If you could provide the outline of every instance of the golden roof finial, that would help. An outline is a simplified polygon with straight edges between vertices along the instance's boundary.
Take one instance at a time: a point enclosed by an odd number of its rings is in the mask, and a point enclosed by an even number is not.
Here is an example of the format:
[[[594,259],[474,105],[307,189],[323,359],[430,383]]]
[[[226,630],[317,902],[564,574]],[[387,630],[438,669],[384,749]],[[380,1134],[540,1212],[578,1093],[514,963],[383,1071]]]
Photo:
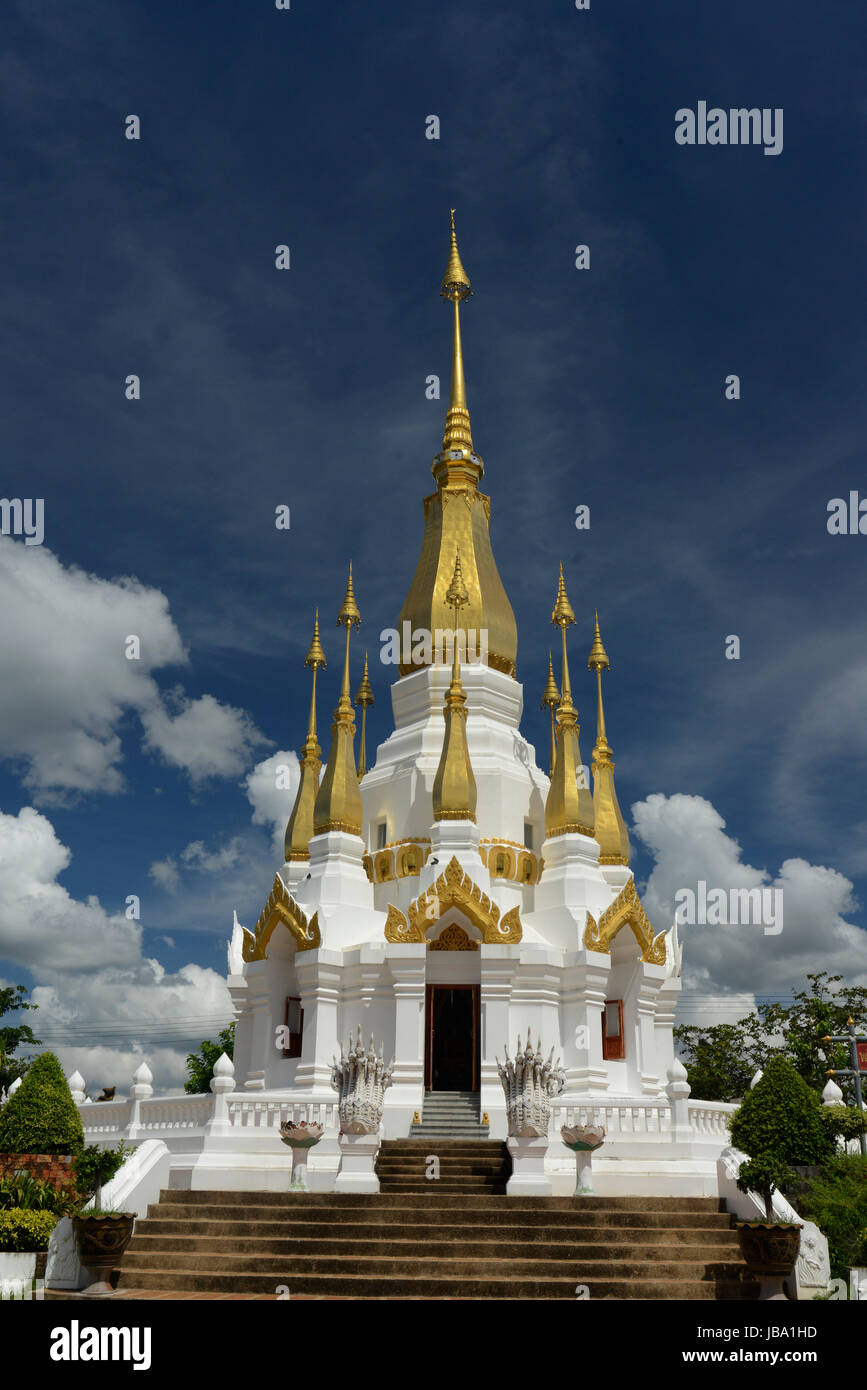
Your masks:
[[[458,548],[451,583],[445,597],[448,604],[454,611],[454,653],[452,677],[444,708],[445,730],[441,756],[435,777],[432,796],[435,821],[464,819],[475,821],[477,790],[466,738],[466,697],[460,680],[460,631],[457,626],[459,609],[469,602],[469,595],[464,584]]]
[[[553,670],[552,654],[549,649],[548,676],[540,707],[542,709],[548,708],[550,715],[550,754],[549,777],[553,777],[556,755],[556,734],[555,711],[560,700],[560,696]]]
[[[560,626],[562,637],[562,693],[557,713],[557,722],[560,732],[546,806],[546,832],[548,836],[571,833],[593,836],[593,800],[584,778],[580,752],[578,715],[571,698],[566,637],[566,629],[575,622],[574,612],[568,599],[561,563],[556,602],[552,615],[552,624]]]
[[[630,846],[628,834],[616,794],[612,750],[606,737],[601,681],[601,672],[609,667],[610,663],[601,638],[597,612],[594,638],[588,661],[588,668],[596,671],[598,698],[597,737],[593,753],[593,797],[595,837],[600,846],[600,863],[628,865],[630,858]]]
[[[315,615],[313,636],[304,664],[312,669],[312,692],[307,737],[304,744],[300,768],[300,779],[295,801],[286,829],[284,840],[284,852],[286,861],[309,860],[308,844],[314,832],[313,827],[314,806],[318,790],[321,767],[321,751],[316,734],[316,685],[318,668],[327,666],[325,656],[320,640],[317,608]]]
[[[363,816],[363,807],[353,749],[355,728],[352,703],[350,698],[349,657],[351,627],[359,628],[361,620],[353,589],[352,566],[350,562],[346,594],[336,623],[346,627],[344,664],[340,697],[333,718],[328,762],[316,798],[314,810],[314,833],[319,834],[334,830],[360,835]]]
[[[360,747],[357,772],[360,779],[366,774],[366,719],[367,707],[374,704],[374,694],[369,680],[368,667],[368,653],[365,651],[363,674],[355,699],[356,708],[360,706],[362,711],[360,737]]]
[[[454,304],[452,365],[450,402],[447,414],[442,447],[444,453],[453,451],[460,456],[473,453],[473,443],[467,402],[461,343],[459,305],[471,294],[470,283],[460,260],[454,226],[454,209],[451,215],[451,248],[449,261],[441,287],[441,296]]]

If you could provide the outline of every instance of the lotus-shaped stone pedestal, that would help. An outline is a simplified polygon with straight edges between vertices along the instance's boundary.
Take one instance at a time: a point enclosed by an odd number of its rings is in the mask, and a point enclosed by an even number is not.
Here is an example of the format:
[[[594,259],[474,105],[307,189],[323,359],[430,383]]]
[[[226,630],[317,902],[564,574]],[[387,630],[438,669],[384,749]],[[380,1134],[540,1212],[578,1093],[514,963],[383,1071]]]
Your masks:
[[[309,1149],[320,1141],[324,1133],[324,1127],[314,1122],[284,1122],[280,1128],[281,1141],[292,1150],[292,1163],[290,1181],[290,1191],[309,1191],[307,1183],[307,1156]]]
[[[604,1126],[591,1124],[580,1126],[562,1126],[560,1132],[563,1143],[576,1154],[576,1186],[574,1195],[595,1195],[592,1176],[592,1153],[601,1146],[604,1141],[606,1132]]]

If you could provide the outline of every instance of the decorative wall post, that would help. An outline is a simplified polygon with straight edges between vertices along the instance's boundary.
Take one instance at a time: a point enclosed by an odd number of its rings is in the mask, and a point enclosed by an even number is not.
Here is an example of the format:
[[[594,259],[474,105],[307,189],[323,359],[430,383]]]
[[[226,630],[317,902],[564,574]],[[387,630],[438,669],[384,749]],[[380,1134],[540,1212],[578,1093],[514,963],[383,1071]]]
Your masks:
[[[544,1170],[550,1120],[550,1098],[562,1093],[567,1079],[559,1059],[553,1065],[553,1047],[546,1062],[542,1057],[540,1038],[534,1053],[528,1031],[526,1044],[522,1052],[519,1035],[514,1063],[509,1057],[506,1046],[504,1064],[497,1059],[498,1071],[505,1095],[509,1136],[507,1146],[512,1157],[513,1173],[507,1184],[507,1195],[552,1195],[552,1185]]]
[[[234,1063],[224,1051],[218,1059],[214,1066],[210,1087],[214,1097],[212,1115],[205,1128],[207,1137],[226,1136],[232,1132],[228,1117],[227,1097],[235,1088]]]
[[[688,1102],[691,1091],[691,1087],[688,1081],[686,1069],[676,1057],[669,1067],[667,1073],[668,1082],[666,1092],[671,1104],[671,1139],[674,1144],[690,1144],[692,1139]]]
[[[145,1134],[141,1130],[141,1119],[140,1108],[142,1100],[151,1098],[153,1094],[153,1074],[144,1060],[134,1073],[130,1093],[132,1101],[129,1120],[125,1137],[131,1141],[143,1138]]]
[[[73,1101],[78,1105],[82,1104],[86,1099],[85,1082],[79,1071],[75,1070],[67,1079],[70,1089]],[[21,1083],[21,1078],[18,1078],[12,1085],[9,1090],[9,1095],[10,1099],[14,1092]]]
[[[380,1144],[380,1130],[385,1089],[391,1084],[394,1062],[384,1068],[382,1048],[377,1057],[372,1036],[366,1052],[359,1027],[355,1046],[350,1039],[346,1056],[341,1048],[340,1062],[333,1060],[331,1086],[338,1094],[340,1164],[334,1191],[379,1192],[379,1181],[375,1172],[375,1160]]]

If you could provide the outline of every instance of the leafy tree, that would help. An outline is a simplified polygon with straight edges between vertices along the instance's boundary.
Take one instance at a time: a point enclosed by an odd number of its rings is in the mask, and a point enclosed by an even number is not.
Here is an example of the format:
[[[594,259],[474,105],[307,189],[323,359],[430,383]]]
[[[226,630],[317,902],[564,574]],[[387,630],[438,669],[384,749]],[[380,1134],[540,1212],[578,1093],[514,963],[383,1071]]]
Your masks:
[[[0,1089],[8,1090],[11,1084],[20,1077],[24,1076],[30,1064],[31,1059],[14,1058],[13,1055],[21,1045],[36,1046],[40,1045],[40,1040],[35,1037],[27,1023],[13,1026],[0,1027]],[[26,1010],[35,1010],[38,1006],[24,1001],[24,997],[28,991],[23,985],[0,988],[0,1017],[8,1013],[16,1013]]]
[[[833,1141],[822,1119],[820,1098],[801,1077],[787,1058],[780,1056],[770,1059],[760,1081],[746,1095],[731,1121],[731,1142],[753,1159],[768,1157],[785,1164],[813,1165],[825,1162],[833,1156]]]
[[[185,1083],[184,1089],[186,1093],[194,1094],[209,1092],[214,1066],[222,1053],[226,1053],[229,1058],[233,1057],[235,1023],[233,1023],[219,1033],[217,1042],[204,1040],[198,1051],[187,1056],[188,1079]]]
[[[0,1111],[0,1152],[10,1153],[75,1154],[83,1148],[84,1138],[80,1116],[57,1058],[53,1053],[45,1052],[34,1059],[20,1087]]]
[[[828,1239],[832,1276],[847,1279],[849,1267],[865,1264],[867,1257],[867,1157],[837,1154],[826,1166],[819,1175],[808,1181],[798,1200],[799,1215],[816,1223]]]
[[[754,1192],[759,1196],[765,1206],[765,1220],[769,1223],[773,1221],[773,1190],[789,1185],[796,1180],[797,1175],[787,1163],[768,1153],[763,1153],[742,1164],[736,1182],[738,1189],[745,1193]]]
[[[807,975],[808,989],[795,992],[791,1003],[758,1003],[755,1011],[733,1024],[714,1025],[704,1028],[682,1024],[673,1031],[687,1071],[694,1099],[733,1101],[745,1096],[754,1073],[765,1069],[772,1057],[785,1056],[808,1085],[819,1093],[826,1083],[828,1070],[849,1067],[848,1049],[845,1044],[823,1044],[824,1036],[845,1033],[849,1016],[867,1020],[867,987],[840,987],[842,977],[820,972]],[[850,1091],[849,1101],[854,1103],[854,1089],[850,1079],[839,1077],[840,1086]]]
[[[102,1188],[109,1183],[135,1149],[122,1143],[114,1149],[93,1145],[84,1148],[74,1159],[73,1166],[77,1190],[87,1197],[94,1197],[94,1210],[101,1210]]]

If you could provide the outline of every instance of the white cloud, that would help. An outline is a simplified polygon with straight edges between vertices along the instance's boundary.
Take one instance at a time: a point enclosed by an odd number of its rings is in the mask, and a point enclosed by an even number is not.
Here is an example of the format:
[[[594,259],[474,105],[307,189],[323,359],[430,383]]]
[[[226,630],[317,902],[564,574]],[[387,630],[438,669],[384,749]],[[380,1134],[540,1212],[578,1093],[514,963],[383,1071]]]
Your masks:
[[[180,864],[172,855],[153,863],[147,873],[161,887],[172,894],[178,891],[181,881],[181,870],[207,873],[212,875],[222,873],[238,864],[244,852],[244,842],[241,837],[235,837],[217,851],[209,852],[203,841],[190,842],[179,855]]]
[[[253,808],[253,823],[271,826],[274,848],[282,858],[286,826],[293,807],[300,778],[300,767],[297,753],[283,750],[257,764],[248,775],[244,783],[247,796]]]
[[[852,883],[838,871],[797,858],[785,860],[776,875],[743,863],[739,843],[725,832],[725,821],[708,801],[699,796],[654,794],[631,807],[636,831],[656,861],[643,893],[644,904],[657,929],[669,928],[674,918],[676,892],[684,887],[694,890],[702,879],[709,889],[768,887],[782,892],[783,930],[777,935],[766,934],[760,925],[679,927],[684,947],[684,981],[687,989],[703,993],[778,994],[803,986],[807,973],[823,970],[842,975],[848,983],[867,984],[867,933],[845,919],[843,914],[855,908]]]
[[[106,580],[75,567],[64,567],[47,547],[29,547],[8,537],[0,537],[0,583],[5,597],[0,609],[0,648],[9,655],[0,687],[0,756],[21,765],[24,783],[40,801],[61,800],[82,792],[120,792],[124,787],[122,745],[118,730],[128,710],[141,716],[145,747],[198,781],[211,776],[237,776],[249,763],[252,749],[266,741],[243,711],[222,705],[209,694],[192,701],[176,690],[166,705],[151,672],[189,662],[165,595],[128,576]],[[140,659],[127,659],[127,638],[139,638]],[[51,511],[46,509],[46,528],[51,535]]]
[[[146,1057],[160,1087],[183,1081],[186,1049],[166,1046],[166,1036],[185,1032],[205,1036],[218,1030],[210,1022],[232,1019],[231,1002],[222,975],[190,962],[169,975],[158,960],[143,956],[141,923],[107,912],[94,895],[81,903],[56,881],[71,860],[70,851],[58,839],[49,819],[29,806],[15,816],[0,813],[0,957],[32,970],[39,980],[31,995],[40,1008],[33,1031],[60,1055],[67,1073],[76,1064],[87,1078],[85,1067],[100,1058],[100,1084],[126,1084],[125,1076],[105,1073],[109,1055],[116,1067],[129,1066],[129,1077],[142,1056]],[[82,1035],[81,1046],[54,1045],[51,1032]],[[90,1046],[85,1039],[102,1031],[117,1038],[117,1049],[108,1042]],[[152,1059],[159,1057],[162,1074]]]

